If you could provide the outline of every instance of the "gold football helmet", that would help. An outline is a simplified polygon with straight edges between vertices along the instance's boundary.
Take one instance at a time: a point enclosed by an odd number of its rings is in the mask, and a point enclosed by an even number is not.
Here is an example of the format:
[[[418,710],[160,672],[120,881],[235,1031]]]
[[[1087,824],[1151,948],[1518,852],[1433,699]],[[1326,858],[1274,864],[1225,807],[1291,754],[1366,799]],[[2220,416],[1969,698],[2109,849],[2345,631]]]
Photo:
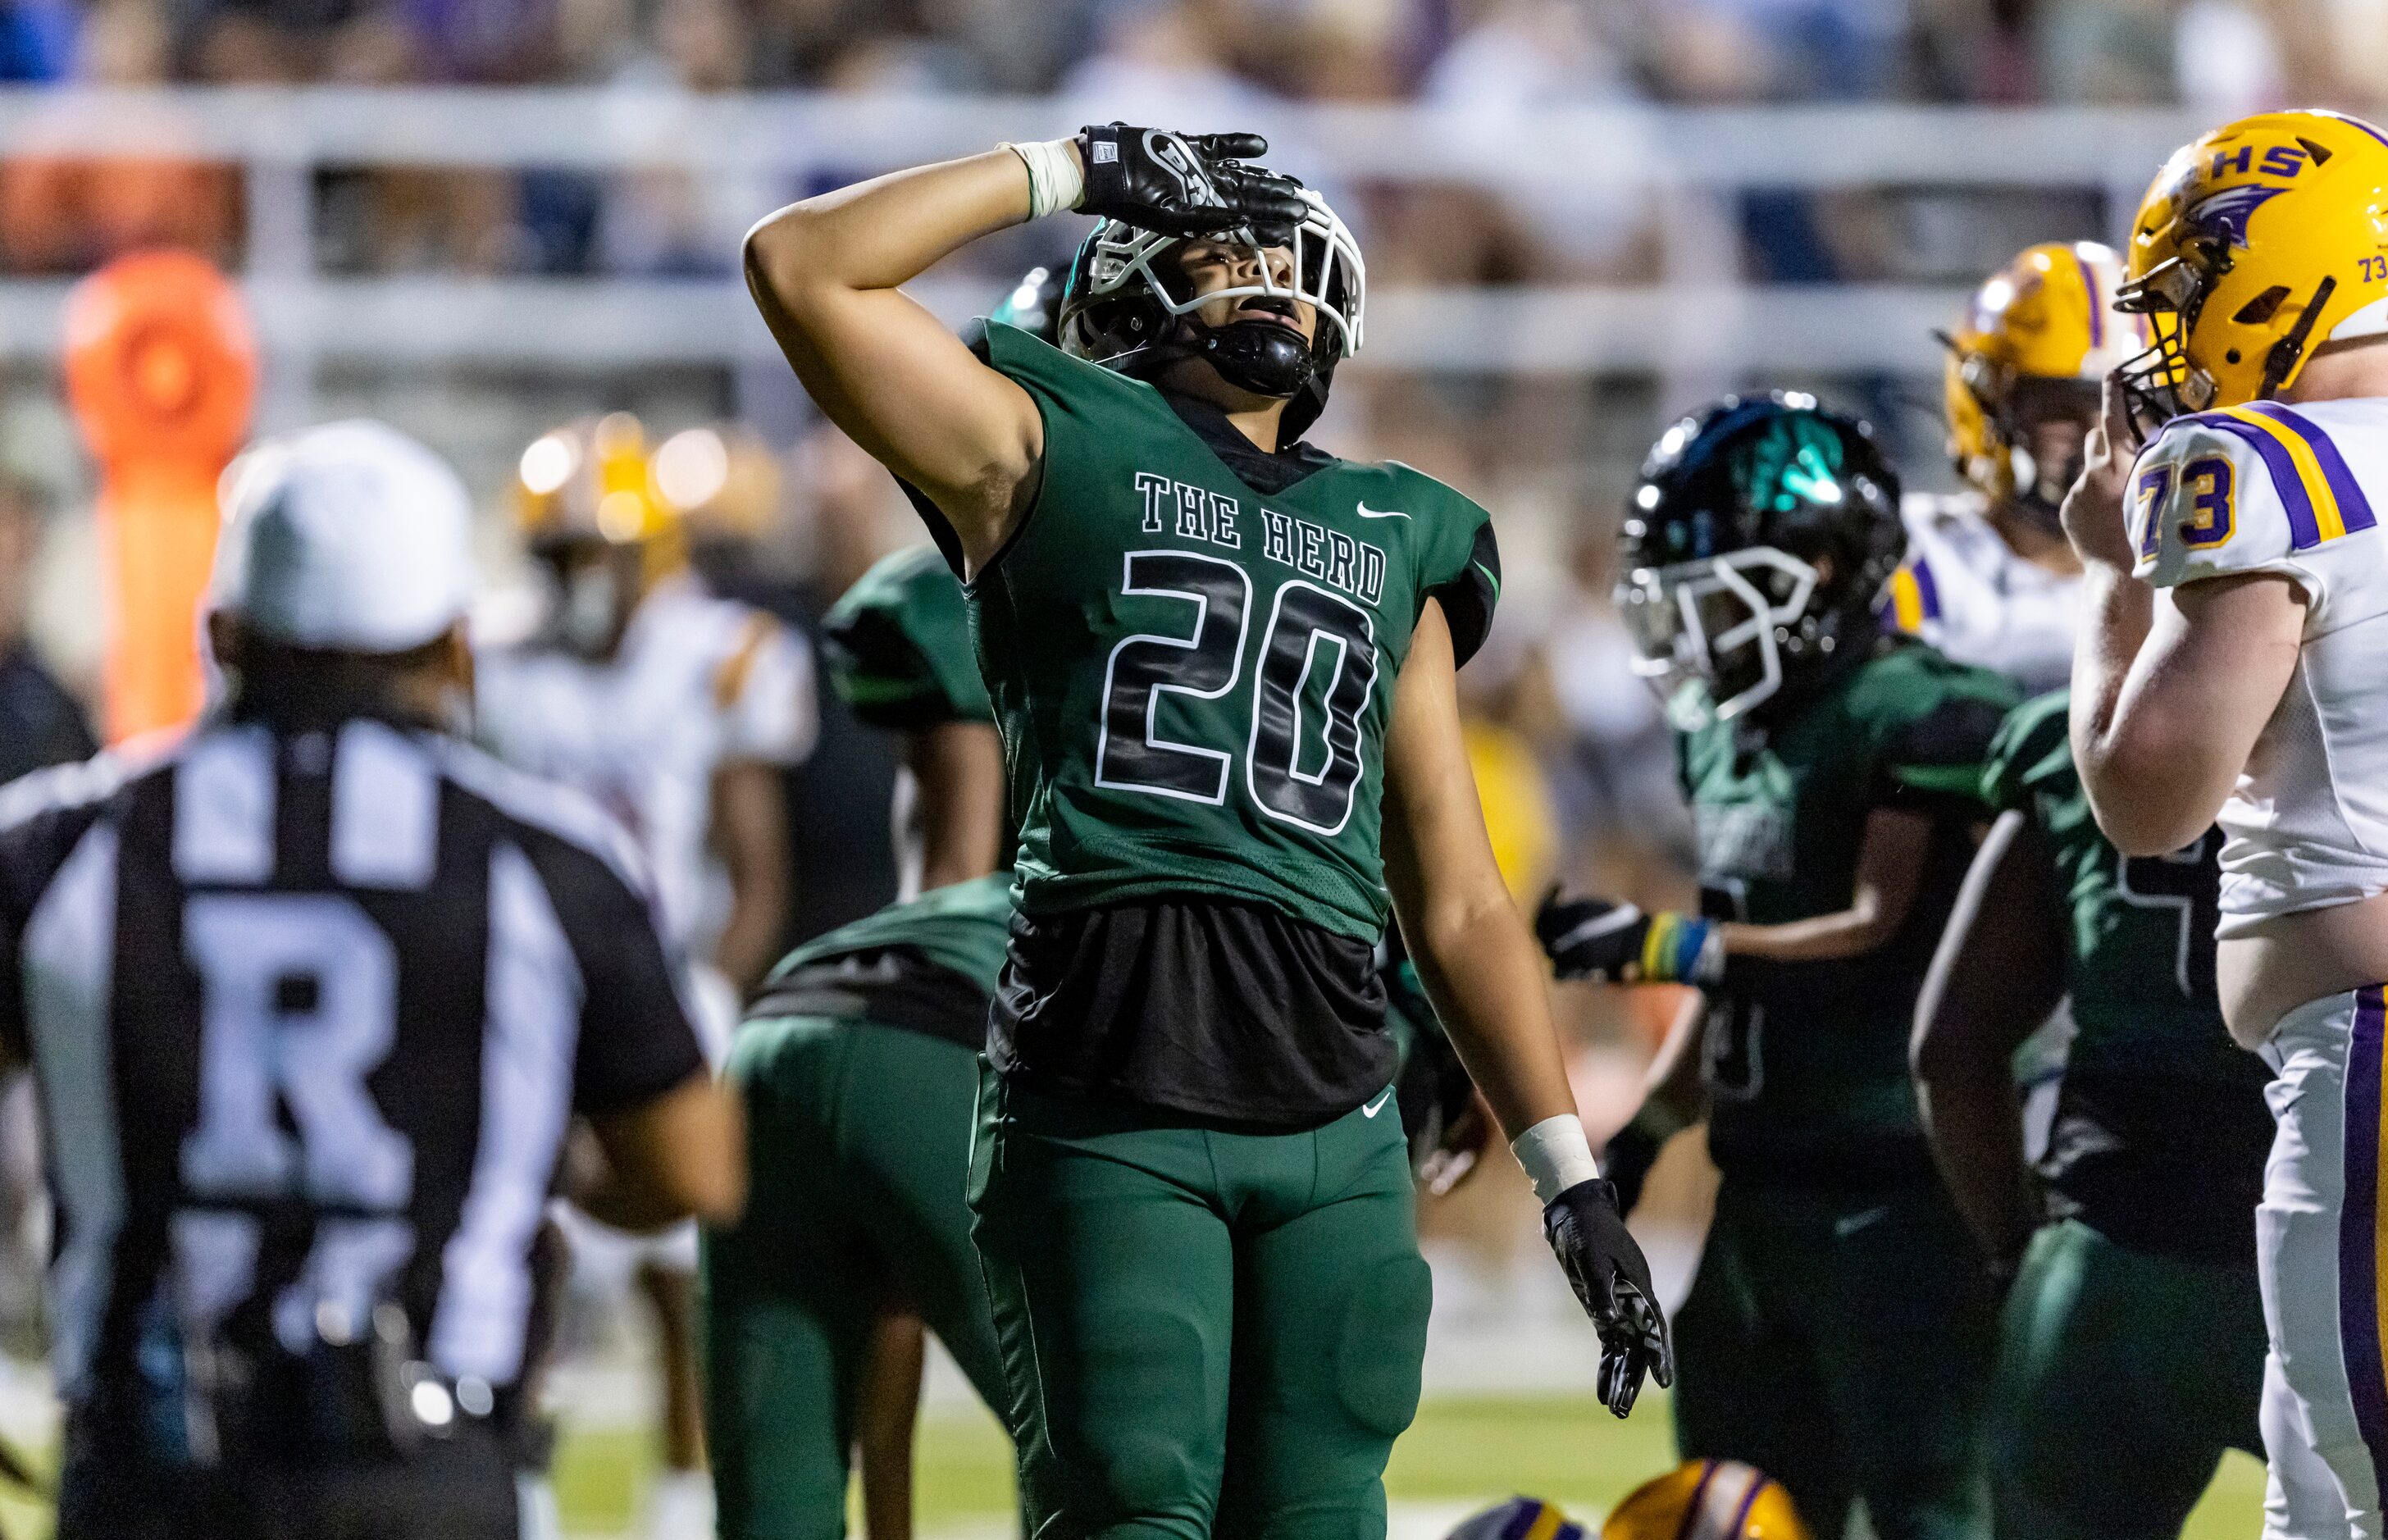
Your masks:
[[[515,505],[524,538],[535,549],[595,543],[640,550],[644,582],[649,583],[683,564],[686,539],[680,511],[657,486],[642,425],[629,413],[618,412],[554,429],[530,443],[516,465]]]
[[[1959,329],[1945,338],[1949,348],[1944,393],[1950,452],[1961,476],[1996,505],[2020,502],[2051,517],[2078,465],[2039,465],[2033,452],[2031,426],[2052,414],[2079,417],[2084,430],[2095,421],[2100,383],[2107,374],[2144,350],[2146,337],[2138,319],[2114,307],[2123,273],[2121,257],[2104,245],[2080,242],[2033,245],[1979,287]]]
[[[1601,1540],[1810,1540],[1786,1492],[1780,1484],[1747,1464],[1712,1460],[1693,1460],[1633,1491],[1610,1514],[1601,1529]]]
[[[2273,397],[2294,382],[2313,350],[2323,343],[2388,334],[2388,134],[2358,119],[2321,109],[2257,114],[2217,128],[2177,151],[2159,172],[2136,214],[2120,306],[2148,317],[2153,345],[2120,376],[2143,424]]]

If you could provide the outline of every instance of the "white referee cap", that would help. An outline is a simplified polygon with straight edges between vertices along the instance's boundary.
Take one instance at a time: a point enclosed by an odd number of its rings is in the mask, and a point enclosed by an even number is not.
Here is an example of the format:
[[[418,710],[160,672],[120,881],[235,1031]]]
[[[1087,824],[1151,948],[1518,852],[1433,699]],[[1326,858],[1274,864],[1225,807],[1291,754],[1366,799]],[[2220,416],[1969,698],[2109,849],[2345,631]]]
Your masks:
[[[222,526],[208,607],[234,613],[259,633],[294,646],[367,653],[399,653],[431,642],[464,616],[476,584],[470,496],[452,468],[423,444],[379,422],[358,419],[321,426],[257,443],[234,461],[220,482]]]

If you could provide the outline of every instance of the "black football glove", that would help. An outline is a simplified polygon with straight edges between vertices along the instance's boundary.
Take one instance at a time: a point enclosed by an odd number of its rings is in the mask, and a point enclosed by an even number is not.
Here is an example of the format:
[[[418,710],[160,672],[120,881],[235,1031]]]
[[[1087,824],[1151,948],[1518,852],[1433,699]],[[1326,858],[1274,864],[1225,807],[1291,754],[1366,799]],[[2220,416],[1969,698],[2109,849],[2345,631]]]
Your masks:
[[[1079,211],[1163,235],[1190,237],[1249,227],[1289,231],[1304,218],[1307,209],[1293,180],[1244,162],[1267,151],[1266,140],[1251,134],[1185,135],[1115,122],[1084,127],[1079,136],[1085,166],[1085,189]]]
[[[1646,983],[1713,984],[1722,975],[1722,939],[1711,922],[1673,911],[1646,914],[1632,904],[1591,897],[1562,901],[1556,885],[1539,906],[1534,922],[1535,934],[1563,979],[1583,978],[1616,984]]]
[[[1658,1307],[1645,1255],[1627,1229],[1609,1182],[1594,1177],[1578,1183],[1555,1197],[1543,1209],[1546,1238],[1597,1331],[1603,1347],[1596,1390],[1601,1401],[1620,1419],[1629,1415],[1646,1373],[1662,1387],[1671,1387],[1673,1368],[1668,1327]]]
[[[1611,1138],[1601,1156],[1600,1168],[1614,1189],[1619,1213],[1629,1217],[1639,1204],[1648,1174],[1654,1167],[1664,1146],[1665,1139],[1638,1121],[1629,1123]]]

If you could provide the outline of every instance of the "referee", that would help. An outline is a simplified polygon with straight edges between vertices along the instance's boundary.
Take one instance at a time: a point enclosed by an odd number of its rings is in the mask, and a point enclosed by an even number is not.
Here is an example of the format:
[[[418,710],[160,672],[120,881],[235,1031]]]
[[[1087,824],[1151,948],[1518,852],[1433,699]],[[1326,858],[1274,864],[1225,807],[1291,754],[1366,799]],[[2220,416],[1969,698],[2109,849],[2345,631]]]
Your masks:
[[[573,1115],[590,1117],[610,1170],[589,1207],[630,1228],[737,1214],[744,1170],[735,1108],[706,1075],[626,843],[591,803],[499,768],[451,735],[471,687],[462,620],[473,582],[468,496],[426,449],[377,424],[320,427],[255,449],[231,475],[210,636],[231,683],[222,707],[183,742],[38,773],[0,793],[0,1049],[33,1063],[61,1230],[53,1276],[55,1371],[68,1411],[59,1540],[510,1540],[523,1532],[514,1472],[528,1418],[521,1385],[533,1292],[529,1254]]]

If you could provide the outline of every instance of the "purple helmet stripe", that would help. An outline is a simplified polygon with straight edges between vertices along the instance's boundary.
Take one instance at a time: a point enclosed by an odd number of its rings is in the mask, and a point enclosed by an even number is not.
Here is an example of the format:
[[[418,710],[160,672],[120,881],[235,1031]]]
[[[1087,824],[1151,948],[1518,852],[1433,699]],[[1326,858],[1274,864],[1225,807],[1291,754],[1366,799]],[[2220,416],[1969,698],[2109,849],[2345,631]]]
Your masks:
[[[2193,414],[2181,420],[2229,433],[2255,447],[2269,472],[2292,528],[2293,549],[2305,550],[2319,545],[2321,538],[2317,515],[2296,467],[2284,446],[2262,429],[2217,411]]]
[[[2082,282],[2089,302],[2089,322],[2091,350],[2096,351],[2103,347],[2104,315],[2105,306],[2101,295],[2095,274],[2075,248],[2068,246],[2065,249]]]
[[[1772,1483],[1769,1479],[1761,1476],[1752,1482],[1734,1515],[1730,1533],[1736,1540],[1746,1533],[1747,1521],[1759,1496]]]
[[[1686,1503],[1683,1520],[1674,1540],[1694,1540],[1704,1497],[1719,1469],[1719,1462],[1713,1459],[1702,1461],[1702,1473]]]
[[[2361,1436],[2376,1466],[2388,1470],[2388,1368],[2383,1367],[2379,1312],[2380,1140],[2381,1133],[2383,1021],[2388,1021],[2388,1003],[2380,986],[2359,990],[2346,1067],[2344,1114],[2344,1193],[2339,1239],[2340,1334],[2352,1402]]]
[[[1916,582],[1919,601],[1924,617],[1928,619],[1937,619],[1941,616],[1942,610],[1936,581],[1926,562],[1919,557],[1911,564],[1911,570]]]
[[[2358,482],[2332,440],[2317,423],[2283,404],[2269,401],[2250,403],[2250,409],[2294,432],[2310,449],[2338,505],[2345,530],[2375,528],[2377,521]]]

